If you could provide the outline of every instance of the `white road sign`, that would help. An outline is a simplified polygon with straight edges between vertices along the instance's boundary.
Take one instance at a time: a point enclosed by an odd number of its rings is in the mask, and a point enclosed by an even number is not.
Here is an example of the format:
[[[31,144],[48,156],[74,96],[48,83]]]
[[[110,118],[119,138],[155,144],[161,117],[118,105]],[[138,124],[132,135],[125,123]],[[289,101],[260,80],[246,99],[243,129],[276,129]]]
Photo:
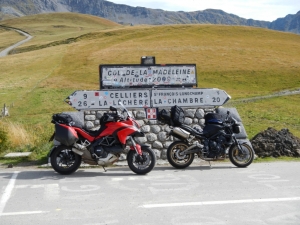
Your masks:
[[[107,90],[85,91],[76,91],[65,100],[71,106],[78,110],[86,110],[107,109],[111,106],[118,106],[119,99],[128,108],[149,108],[170,107],[176,105],[184,107],[205,106],[220,106],[227,102],[231,97],[223,90],[213,88],[211,89],[189,88],[182,88],[180,89],[135,89],[117,90],[111,89]]]
[[[218,89],[213,88],[209,89],[191,88],[187,88],[183,89],[156,89],[152,90],[151,98],[152,102],[152,107],[170,107],[176,105],[183,107],[193,106],[220,106],[227,102],[231,98],[225,91]]]
[[[100,65],[100,89],[125,87],[129,88],[134,87],[141,87],[164,86],[197,86],[196,65],[194,64],[167,64],[165,65]]]
[[[150,107],[150,90],[146,89],[140,89],[138,90],[108,90],[98,91],[100,90],[94,91],[76,91],[65,100],[69,105],[78,110],[104,109],[109,109],[110,106],[118,106],[119,99],[127,108],[146,108]]]

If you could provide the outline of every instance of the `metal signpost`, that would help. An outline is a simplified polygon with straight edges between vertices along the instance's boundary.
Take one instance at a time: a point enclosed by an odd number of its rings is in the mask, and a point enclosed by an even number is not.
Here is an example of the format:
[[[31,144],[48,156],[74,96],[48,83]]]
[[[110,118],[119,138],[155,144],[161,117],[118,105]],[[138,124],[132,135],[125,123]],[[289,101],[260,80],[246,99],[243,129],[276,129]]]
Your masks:
[[[109,109],[110,106],[117,106],[120,100],[127,108],[143,108],[147,109],[152,108],[151,110],[146,111],[148,117],[149,114],[149,119],[156,119],[154,109],[160,107],[171,107],[175,105],[183,107],[193,107],[197,106],[208,107],[220,106],[226,103],[231,98],[225,91],[214,88],[206,89],[197,88],[197,76],[195,64],[155,64],[155,57],[142,57],[141,64],[134,64],[128,65],[123,64],[99,65],[100,83],[100,90],[90,91],[76,91],[64,100],[71,106],[78,110],[86,110]]]

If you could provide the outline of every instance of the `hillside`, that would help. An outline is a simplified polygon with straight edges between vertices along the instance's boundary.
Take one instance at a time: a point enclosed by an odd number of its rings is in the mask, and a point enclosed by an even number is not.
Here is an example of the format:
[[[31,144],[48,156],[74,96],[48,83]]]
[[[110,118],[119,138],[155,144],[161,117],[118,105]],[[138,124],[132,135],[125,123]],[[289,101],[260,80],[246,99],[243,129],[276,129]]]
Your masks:
[[[17,19],[1,21],[1,24],[17,27],[31,34],[35,37],[25,45],[16,50],[23,53],[10,55],[0,59],[0,104],[12,105],[9,120],[36,127],[48,127],[52,129],[50,118],[53,113],[73,110],[63,100],[76,90],[99,90],[99,77],[98,70],[99,64],[138,64],[142,55],[155,55],[157,63],[197,63],[198,86],[204,88],[217,88],[225,90],[231,96],[233,100],[256,96],[261,96],[288,89],[296,89],[300,87],[300,36],[294,34],[274,31],[266,29],[240,26],[204,25],[127,26],[103,25],[103,21],[92,24],[88,15],[84,15],[65,13],[47,14],[24,17]],[[241,116],[245,122],[247,132],[252,136],[269,126],[274,126],[279,129],[286,127],[290,128],[293,133],[300,135],[300,122],[297,113],[300,109],[299,100],[299,95],[256,101],[248,104],[240,102],[232,106],[238,107]],[[87,22],[83,23],[82,16]]]
[[[42,14],[28,16],[1,21],[0,20],[0,25],[8,27],[12,27],[20,29],[25,31],[35,37],[30,43],[25,44],[20,48],[25,48],[29,45],[33,50],[37,46],[46,45],[50,43],[68,40],[70,38],[78,37],[85,34],[113,28],[120,27],[120,25],[109,20],[102,18],[94,16],[82,14],[72,13],[50,13],[46,14]]]
[[[35,14],[54,12],[73,12],[93,15],[105,18],[120,24],[131,24],[135,25],[140,24],[158,25],[169,24],[214,24],[233,25],[252,26],[296,33],[300,33],[300,11],[295,15],[288,15],[284,18],[279,18],[273,22],[267,21],[262,21],[242,18],[233,14],[230,14],[218,9],[207,9],[202,11],[186,12],[181,11],[175,12],[158,9],[153,9],[142,7],[133,7],[122,4],[115,4],[109,1],[100,0],[96,1],[80,0],[75,1],[65,0],[51,0],[47,1],[39,0],[2,0],[0,3],[0,20],[9,18]]]

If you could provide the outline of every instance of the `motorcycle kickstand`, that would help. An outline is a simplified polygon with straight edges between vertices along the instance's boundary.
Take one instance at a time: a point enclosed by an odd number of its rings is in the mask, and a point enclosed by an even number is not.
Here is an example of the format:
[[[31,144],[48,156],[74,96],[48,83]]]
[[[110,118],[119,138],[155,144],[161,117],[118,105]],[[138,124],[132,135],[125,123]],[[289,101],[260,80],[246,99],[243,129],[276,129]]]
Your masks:
[[[208,162],[211,169],[211,164],[209,160]]]
[[[102,168],[103,168],[106,173],[107,171],[103,165]]]

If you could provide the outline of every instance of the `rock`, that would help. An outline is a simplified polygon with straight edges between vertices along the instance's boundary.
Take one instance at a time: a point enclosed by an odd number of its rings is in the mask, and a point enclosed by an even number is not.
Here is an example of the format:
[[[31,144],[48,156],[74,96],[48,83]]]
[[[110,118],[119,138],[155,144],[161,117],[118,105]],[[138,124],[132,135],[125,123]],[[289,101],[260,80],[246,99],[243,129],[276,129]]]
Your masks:
[[[148,125],[144,125],[146,126],[141,127],[141,131],[145,133],[149,133],[150,131],[150,126]]]
[[[202,109],[197,109],[195,115],[195,117],[199,119],[203,119],[205,114],[204,110]]]
[[[156,134],[160,132],[161,130],[160,126],[158,125],[151,125],[151,132],[155,133]]]
[[[85,120],[90,121],[94,121],[96,119],[96,115],[85,115]]]
[[[191,125],[193,123],[193,119],[186,117],[184,121],[184,124],[189,125]]]
[[[162,143],[158,141],[154,141],[153,146],[153,148],[162,149],[163,148],[163,144]]]
[[[254,150],[256,154],[260,157],[271,157],[269,156],[276,157],[285,156],[294,157],[298,157],[300,156],[299,152],[300,146],[300,140],[299,138],[294,136],[290,133],[288,129],[283,129],[279,131],[278,131],[273,128],[268,128],[268,129],[258,134],[250,140]]]
[[[194,118],[196,110],[197,109],[186,109],[184,112],[185,117]]]
[[[152,133],[148,133],[147,135],[146,133],[146,137],[149,142],[152,142],[157,140],[157,136],[156,135]]]
[[[85,124],[85,127],[88,129],[94,128],[94,126],[93,122],[89,121],[88,120]]]
[[[167,133],[165,132],[159,132],[157,136],[158,136],[158,140],[162,142],[165,142],[167,139]]]

